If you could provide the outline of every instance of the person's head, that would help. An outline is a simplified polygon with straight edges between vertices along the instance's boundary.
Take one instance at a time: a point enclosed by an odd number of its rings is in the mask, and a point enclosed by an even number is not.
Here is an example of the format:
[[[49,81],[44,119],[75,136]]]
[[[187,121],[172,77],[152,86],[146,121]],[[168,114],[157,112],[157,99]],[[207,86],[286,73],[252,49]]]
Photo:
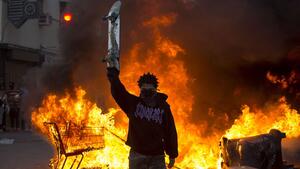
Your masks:
[[[140,88],[140,97],[143,98],[151,98],[157,94],[158,83],[158,79],[157,78],[154,74],[148,73],[141,76],[138,81],[138,84]]]

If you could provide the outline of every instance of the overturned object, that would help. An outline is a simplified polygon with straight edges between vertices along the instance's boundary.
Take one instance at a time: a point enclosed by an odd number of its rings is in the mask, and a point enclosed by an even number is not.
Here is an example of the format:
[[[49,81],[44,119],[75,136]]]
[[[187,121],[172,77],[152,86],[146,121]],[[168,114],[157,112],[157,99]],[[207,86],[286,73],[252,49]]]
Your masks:
[[[290,169],[291,166],[284,165],[282,158],[281,143],[282,139],[286,137],[286,134],[276,129],[272,129],[268,134],[264,134],[256,136],[243,138],[233,139],[228,139],[225,137],[222,138],[220,142],[220,150],[221,148],[220,156],[222,159],[221,165],[223,169],[231,167],[239,167],[244,166],[251,167],[259,169]]]

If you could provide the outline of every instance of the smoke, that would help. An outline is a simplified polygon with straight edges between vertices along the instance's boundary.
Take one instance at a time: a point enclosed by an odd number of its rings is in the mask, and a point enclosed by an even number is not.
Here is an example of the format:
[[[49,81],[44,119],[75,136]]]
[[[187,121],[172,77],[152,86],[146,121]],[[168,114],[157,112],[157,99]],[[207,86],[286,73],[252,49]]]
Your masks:
[[[296,44],[290,44],[290,40],[298,33],[293,28],[300,22],[296,22],[298,8],[300,4],[295,1],[284,2],[279,1],[198,1],[197,6],[188,11],[183,11],[178,16],[177,22],[173,29],[168,32],[172,38],[176,39],[182,43],[187,52],[185,58],[186,62],[190,67],[191,74],[196,78],[194,88],[198,98],[195,104],[198,108],[195,110],[201,110],[202,115],[195,114],[197,119],[207,119],[206,115],[207,109],[211,107],[220,113],[227,112],[233,116],[237,113],[231,109],[239,109],[240,104],[263,104],[275,95],[269,91],[270,87],[265,79],[266,72],[271,69],[279,70],[282,74],[293,68],[288,65],[291,62],[287,60],[283,68],[282,64],[287,58],[288,51]]]
[[[173,24],[160,30],[161,34],[180,45],[186,51],[178,57],[183,60],[191,78],[190,84],[194,94],[195,101],[190,122],[197,124],[208,124],[212,128],[220,128],[224,131],[224,126],[220,126],[220,118],[224,124],[224,117],[225,112],[229,127],[239,114],[241,105],[246,104],[259,107],[278,99],[282,95],[287,95],[288,100],[295,107],[299,106],[299,96],[295,95],[300,92],[299,84],[300,50],[300,1],[296,0],[283,1],[279,0],[239,0],[233,1],[215,0],[132,0],[123,2],[122,10],[121,65],[132,64],[126,60],[134,46],[139,43],[153,45],[152,31],[142,26],[144,22],[156,16],[175,14],[176,20]],[[73,0],[69,9],[74,15],[74,20],[68,25],[62,25],[60,32],[61,54],[61,61],[55,64],[43,66],[30,71],[24,78],[25,85],[29,94],[25,96],[27,110],[38,105],[44,96],[49,93],[61,94],[66,90],[71,92],[77,86],[81,86],[86,90],[90,99],[106,110],[113,103],[110,93],[105,73],[105,64],[101,63],[102,57],[106,54],[107,28],[107,23],[100,21],[114,1],[108,0]],[[293,69],[297,72],[297,83],[283,91],[266,79],[266,75],[269,71],[277,75],[289,75]],[[290,153],[296,147],[284,149],[289,154],[295,155],[300,150]],[[136,58],[143,61],[143,55]]]
[[[103,83],[105,76],[104,65],[101,61],[106,51],[104,38],[107,35],[101,32],[106,32],[106,28],[102,27],[101,23],[107,7],[103,5],[102,1],[94,0],[85,1],[73,0],[71,4],[67,10],[73,14],[73,20],[69,23],[61,23],[59,32],[60,42],[60,52],[56,58],[60,58],[54,63],[46,63],[40,67],[30,70],[23,78],[25,88],[28,90],[28,95],[24,95],[26,103],[23,108],[28,112],[31,112],[31,109],[39,104],[47,94],[52,93],[60,95],[67,91],[73,93],[74,88],[80,86],[88,91],[90,99],[105,107],[105,103],[103,98],[105,90],[102,88],[107,84]]]
[[[196,100],[191,118],[196,124],[200,121],[209,121],[214,124],[215,117],[209,117],[209,111],[213,111],[216,116],[227,113],[232,120],[236,118],[242,104],[247,104],[251,106],[262,106],[271,101],[277,100],[280,95],[284,95],[287,93],[281,91],[275,86],[268,82],[266,75],[268,71],[276,72],[279,75],[288,75],[293,69],[297,69],[300,63],[298,57],[299,50],[295,50],[299,44],[300,30],[299,13],[300,2],[296,0],[287,1],[271,0],[214,1],[204,0],[168,0],[162,1],[154,0],[152,1],[141,0],[137,1],[128,1],[124,2],[122,14],[123,25],[122,26],[122,53],[128,54],[133,45],[138,42],[142,42],[147,44],[151,44],[151,32],[141,26],[144,21],[156,16],[160,16],[172,14],[176,14],[176,22],[171,26],[161,29],[164,35],[185,49],[185,54],[180,57],[185,63],[191,76],[194,80],[191,82]],[[123,64],[129,64],[123,54],[122,60]],[[290,51],[295,51],[291,54],[290,55]]]
[[[239,109],[240,104],[260,105],[265,103],[274,96],[274,92],[266,80],[265,75],[268,70],[278,71],[283,74],[288,73],[293,68],[289,65],[294,61],[288,61],[288,51],[295,46],[291,41],[299,32],[294,28],[299,27],[299,19],[296,19],[299,13],[299,2],[295,1],[229,1],[197,1],[197,6],[188,11],[182,11],[178,16],[177,22],[173,29],[167,32],[172,38],[177,39],[182,43],[187,52],[185,58],[186,62],[190,67],[191,74],[196,78],[194,88],[198,98],[195,104],[201,111],[203,115],[195,114],[197,119],[207,119],[206,113],[208,108],[212,108],[221,113],[228,112],[233,118],[237,113],[231,109]]]
[[[174,24],[161,30],[164,35],[181,46],[186,51],[180,57],[185,63],[189,73],[192,78],[191,85],[194,92],[195,100],[191,121],[195,123],[201,123],[201,121],[209,121],[213,126],[215,117],[211,117],[209,112],[213,111],[215,116],[227,113],[230,119],[235,119],[240,111],[240,105],[245,104],[252,106],[261,106],[273,99],[277,100],[280,95],[287,94],[266,80],[266,75],[268,71],[281,75],[287,75],[293,70],[298,68],[300,64],[299,55],[300,20],[299,15],[300,2],[296,0],[285,1],[275,0],[255,0],[225,1],[219,0],[215,1],[205,0],[132,0],[123,2],[122,11],[121,64],[131,64],[126,61],[126,57],[135,44],[141,42],[151,45],[151,31],[145,29],[142,25],[144,21],[156,16],[175,14],[177,19]],[[36,101],[49,92],[61,93],[65,90],[72,90],[76,86],[81,86],[88,91],[89,97],[101,106],[107,107],[110,101],[106,101],[110,94],[105,75],[105,65],[101,63],[101,58],[106,54],[107,24],[101,21],[101,17],[105,15],[110,6],[115,1],[84,0],[73,0],[69,9],[74,15],[74,21],[69,25],[62,26],[60,35],[61,39],[61,54],[62,60],[59,64],[44,66],[39,69],[37,75],[26,76],[27,82],[35,82],[35,84],[29,84],[30,93],[38,93]],[[35,77],[34,81],[27,77]],[[291,100],[296,96],[290,96]],[[144,58],[140,55],[139,59]]]
[[[98,98],[103,94],[101,87],[104,86],[103,82],[105,77],[104,70],[104,65],[101,61],[105,55],[106,49],[106,45],[104,41],[106,35],[105,33],[107,28],[101,26],[102,18],[106,13],[105,7],[102,2],[95,0],[83,1],[77,0],[73,0],[69,9],[74,15],[74,21],[67,25],[62,26],[60,34],[62,57],[65,59],[62,66],[66,73],[61,76],[60,75],[59,80],[64,82],[66,88],[73,89],[75,88],[72,86],[81,86],[94,95],[90,95],[93,100],[98,102],[103,99]]]

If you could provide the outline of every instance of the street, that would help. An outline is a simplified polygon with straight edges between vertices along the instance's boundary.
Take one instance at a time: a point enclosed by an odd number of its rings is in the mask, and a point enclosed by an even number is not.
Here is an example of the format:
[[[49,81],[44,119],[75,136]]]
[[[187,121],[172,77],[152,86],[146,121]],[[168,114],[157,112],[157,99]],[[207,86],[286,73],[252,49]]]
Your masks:
[[[37,134],[32,132],[27,132],[21,131],[19,132],[4,132],[0,133],[0,168],[3,169],[45,169],[49,168],[48,163],[53,154],[54,151],[44,138],[43,138]],[[14,139],[14,144],[4,144],[12,140],[10,139]]]

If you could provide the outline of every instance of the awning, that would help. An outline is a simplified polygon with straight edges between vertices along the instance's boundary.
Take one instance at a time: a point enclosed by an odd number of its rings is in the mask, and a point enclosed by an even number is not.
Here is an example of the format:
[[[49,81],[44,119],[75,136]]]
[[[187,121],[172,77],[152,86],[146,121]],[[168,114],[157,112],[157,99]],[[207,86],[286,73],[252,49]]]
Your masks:
[[[21,46],[12,44],[4,43],[0,43],[0,51],[1,57],[5,57],[7,59],[5,60],[10,60],[26,62],[38,64],[40,64],[44,62],[44,58],[45,58],[40,49],[35,49]]]

